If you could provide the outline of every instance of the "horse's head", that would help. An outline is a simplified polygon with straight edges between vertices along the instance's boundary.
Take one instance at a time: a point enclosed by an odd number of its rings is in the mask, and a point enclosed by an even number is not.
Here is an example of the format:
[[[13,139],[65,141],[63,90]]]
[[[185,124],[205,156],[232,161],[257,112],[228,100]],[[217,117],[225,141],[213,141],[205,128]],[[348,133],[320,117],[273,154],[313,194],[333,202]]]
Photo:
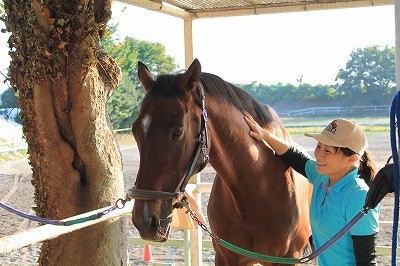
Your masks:
[[[180,192],[184,190],[188,177],[196,173],[204,163],[207,155],[205,152],[207,136],[206,127],[206,116],[203,112],[202,96],[204,96],[204,91],[201,84],[201,67],[199,61],[195,60],[185,73],[174,75],[163,75],[154,79],[146,66],[139,61],[138,66],[138,77],[146,92],[141,106],[139,115],[132,127],[132,131],[137,143],[140,155],[140,164],[135,186],[129,190],[128,195],[136,199],[132,213],[132,221],[143,239],[162,242],[168,239],[172,217],[173,206]]]

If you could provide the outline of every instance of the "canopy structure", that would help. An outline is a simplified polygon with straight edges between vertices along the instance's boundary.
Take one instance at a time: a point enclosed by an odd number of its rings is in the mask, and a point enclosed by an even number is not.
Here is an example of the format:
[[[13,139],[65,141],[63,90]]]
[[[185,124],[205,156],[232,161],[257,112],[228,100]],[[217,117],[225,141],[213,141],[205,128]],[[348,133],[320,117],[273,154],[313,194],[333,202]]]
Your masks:
[[[159,0],[119,0],[122,2],[130,4],[185,19],[190,18],[194,19],[205,18],[229,16],[257,15],[262,14],[288,12],[305,11],[329,9],[357,7],[363,7],[393,4],[393,0],[207,0],[203,1],[195,0],[167,0],[163,1]]]

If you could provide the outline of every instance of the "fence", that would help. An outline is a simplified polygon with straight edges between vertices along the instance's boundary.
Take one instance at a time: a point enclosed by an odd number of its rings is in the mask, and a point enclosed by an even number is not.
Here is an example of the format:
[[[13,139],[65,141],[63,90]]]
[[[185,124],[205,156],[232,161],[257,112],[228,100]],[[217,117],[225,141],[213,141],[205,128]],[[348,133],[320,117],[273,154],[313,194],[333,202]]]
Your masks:
[[[70,226],[64,226],[44,225],[19,233],[1,238],[0,239],[0,255],[9,253],[23,247],[57,237],[85,227],[111,219],[125,215],[131,212],[134,202],[134,200],[127,202],[124,208],[113,211],[99,219],[83,223]],[[211,240],[202,240],[202,228],[197,229],[185,230],[184,235],[184,239],[171,239],[164,243],[157,243],[145,241],[139,238],[128,238],[128,243],[133,244],[147,244],[155,246],[184,246],[184,260],[185,266],[193,265],[194,266],[202,265],[203,260],[202,255],[202,248],[212,248]],[[201,176],[197,175],[194,184],[188,184],[187,189],[192,191],[192,192],[199,204],[201,204],[201,193],[210,193],[212,184],[199,182]],[[391,254],[391,248],[384,246],[377,246],[378,255],[384,255],[386,256]],[[97,213],[108,208],[108,207],[90,212],[69,218],[66,220],[84,217]],[[392,223],[387,221],[379,223],[383,227],[391,226]]]
[[[279,117],[287,117],[308,116],[324,115],[339,114],[355,114],[364,113],[362,114],[369,113],[379,113],[390,114],[390,105],[376,105],[374,106],[362,106],[340,107],[336,106],[326,107],[316,107],[308,108],[287,112],[278,112]]]
[[[296,132],[301,133],[302,133],[303,129],[310,128],[314,128],[315,133],[316,131],[317,133],[318,129],[325,128],[327,124],[325,123],[297,123],[295,124],[284,124],[285,128],[289,129],[290,128],[296,129]],[[374,127],[380,127],[384,128],[385,131],[387,131],[391,128],[389,122],[361,122],[356,124],[360,125],[365,131],[369,131]]]

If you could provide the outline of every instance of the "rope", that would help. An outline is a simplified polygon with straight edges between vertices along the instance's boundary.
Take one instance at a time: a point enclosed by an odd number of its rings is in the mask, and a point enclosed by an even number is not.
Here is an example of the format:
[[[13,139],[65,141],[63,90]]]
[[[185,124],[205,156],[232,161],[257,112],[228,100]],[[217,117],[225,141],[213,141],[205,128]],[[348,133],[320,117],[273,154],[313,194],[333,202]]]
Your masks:
[[[44,218],[42,218],[32,215],[28,214],[11,207],[4,203],[0,202],[0,207],[1,207],[21,217],[34,221],[45,224],[60,225],[64,225],[64,222],[59,220],[52,220]]]
[[[393,162],[393,171],[394,179],[393,177],[394,197],[394,213],[393,217],[392,240],[392,266],[397,265],[397,253],[398,233],[399,211],[399,158],[397,148],[397,138],[400,139],[399,119],[400,115],[400,105],[399,107],[400,99],[400,92],[397,92],[393,100],[391,108],[390,117],[390,133],[391,143]],[[396,126],[398,127],[397,137],[396,139]]]
[[[301,263],[309,262],[310,261],[316,258],[322,253],[336,242],[356,224],[357,224],[360,219],[368,212],[368,209],[364,209],[364,210],[359,212],[350,222],[335,235],[332,238],[319,248],[309,255],[305,257],[299,259]]]
[[[62,220],[55,220],[44,218],[39,217],[32,215],[26,213],[18,210],[2,202],[0,202],[0,207],[1,207],[21,217],[34,221],[44,224],[48,224],[60,226],[69,226],[86,222],[98,219],[112,211],[116,209],[121,209],[125,206],[126,200],[122,200],[121,198],[117,200],[115,204],[108,208],[95,214],[89,215],[89,216],[66,221]]]
[[[287,258],[270,256],[257,253],[241,248],[230,243],[222,239],[218,240],[219,245],[220,245],[232,251],[245,256],[268,262],[278,263],[285,264],[297,264],[299,263],[299,259],[295,258]]]
[[[261,254],[244,249],[240,247],[234,245],[225,240],[221,239],[209,230],[208,227],[199,220],[197,214],[193,211],[191,209],[185,197],[184,196],[181,200],[183,206],[187,209],[186,213],[188,213],[191,219],[198,223],[203,230],[208,233],[210,237],[214,239],[220,245],[238,254],[259,260],[281,264],[300,264],[306,263],[314,259],[335,243],[337,241],[357,223],[369,210],[368,208],[365,208],[356,215],[350,222],[328,241],[323,245],[308,256],[300,258],[291,258],[279,257]]]

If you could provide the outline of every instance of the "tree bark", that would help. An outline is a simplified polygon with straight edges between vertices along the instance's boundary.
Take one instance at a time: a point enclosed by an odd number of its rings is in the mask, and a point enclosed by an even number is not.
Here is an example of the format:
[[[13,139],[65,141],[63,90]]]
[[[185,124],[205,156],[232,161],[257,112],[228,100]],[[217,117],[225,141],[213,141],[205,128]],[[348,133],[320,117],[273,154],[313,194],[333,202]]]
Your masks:
[[[102,0],[73,1],[5,0],[6,28],[12,33],[9,42],[12,60],[9,71],[12,86],[18,92],[25,137],[28,143],[28,151],[33,173],[32,182],[35,189],[35,210],[38,216],[54,219],[62,219],[85,212],[114,204],[117,199],[124,196],[121,155],[106,113],[107,100],[120,79],[120,71],[114,60],[99,51],[99,41],[111,14],[111,1]],[[125,234],[125,219],[119,219],[95,225],[43,243],[39,260],[39,265],[127,265],[127,252]]]

